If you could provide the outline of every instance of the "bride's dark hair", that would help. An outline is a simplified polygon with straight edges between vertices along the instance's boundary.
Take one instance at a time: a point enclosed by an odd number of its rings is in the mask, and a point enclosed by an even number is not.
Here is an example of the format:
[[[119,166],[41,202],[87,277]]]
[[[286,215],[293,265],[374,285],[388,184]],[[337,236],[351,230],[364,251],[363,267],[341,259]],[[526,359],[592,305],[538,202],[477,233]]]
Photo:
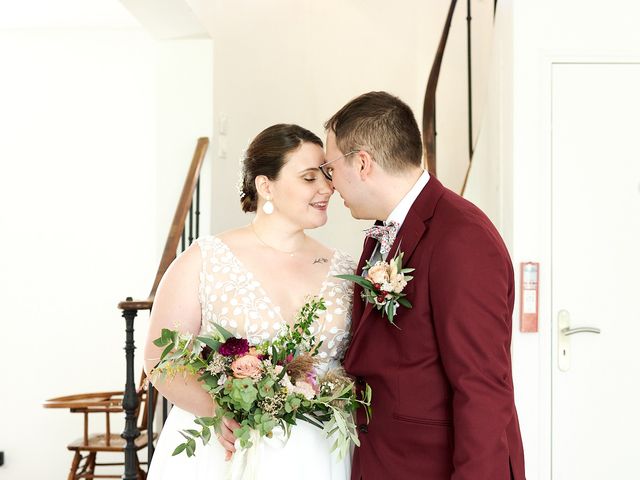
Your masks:
[[[255,185],[256,176],[264,175],[271,180],[276,180],[285,162],[286,155],[297,149],[306,141],[324,147],[321,139],[313,133],[297,125],[291,124],[277,124],[267,128],[258,134],[249,146],[242,161],[243,173],[241,188],[241,204],[244,212],[253,212],[257,211],[258,196]]]

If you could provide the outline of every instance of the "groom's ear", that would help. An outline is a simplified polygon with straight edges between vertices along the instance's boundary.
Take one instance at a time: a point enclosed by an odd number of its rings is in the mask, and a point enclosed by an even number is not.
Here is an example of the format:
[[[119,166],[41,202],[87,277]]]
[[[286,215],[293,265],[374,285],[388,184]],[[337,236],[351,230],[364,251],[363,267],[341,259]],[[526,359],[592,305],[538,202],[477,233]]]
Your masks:
[[[370,154],[364,150],[360,150],[357,154],[354,162],[357,162],[358,170],[361,180],[365,180],[372,172],[374,161]]]

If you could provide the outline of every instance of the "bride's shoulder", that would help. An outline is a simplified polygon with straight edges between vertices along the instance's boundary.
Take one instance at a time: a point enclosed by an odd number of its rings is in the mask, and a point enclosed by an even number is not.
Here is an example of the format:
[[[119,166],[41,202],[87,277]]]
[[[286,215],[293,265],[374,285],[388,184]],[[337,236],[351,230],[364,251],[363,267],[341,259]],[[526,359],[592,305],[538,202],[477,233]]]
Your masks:
[[[238,228],[229,230],[218,233],[199,237],[195,243],[202,249],[212,249],[227,248],[227,246],[234,246],[240,243],[240,244],[247,238],[246,228]]]

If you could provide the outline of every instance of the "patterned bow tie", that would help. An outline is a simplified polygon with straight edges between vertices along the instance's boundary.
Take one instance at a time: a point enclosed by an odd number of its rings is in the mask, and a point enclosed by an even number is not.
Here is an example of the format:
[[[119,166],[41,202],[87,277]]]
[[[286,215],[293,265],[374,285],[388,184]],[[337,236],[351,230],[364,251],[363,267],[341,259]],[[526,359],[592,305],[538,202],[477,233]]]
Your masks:
[[[393,221],[386,225],[376,225],[368,229],[364,230],[365,236],[376,239],[380,244],[380,252],[383,257],[390,251],[396,237],[399,227],[399,223]]]

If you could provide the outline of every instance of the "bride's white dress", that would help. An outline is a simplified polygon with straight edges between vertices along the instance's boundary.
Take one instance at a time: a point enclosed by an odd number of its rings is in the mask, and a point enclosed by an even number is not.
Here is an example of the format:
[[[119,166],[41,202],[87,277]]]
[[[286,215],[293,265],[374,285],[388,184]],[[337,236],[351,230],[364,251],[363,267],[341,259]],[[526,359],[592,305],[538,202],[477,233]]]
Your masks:
[[[184,453],[172,457],[174,448],[185,440],[178,431],[195,427],[193,415],[177,407],[173,407],[161,432],[148,475],[149,480],[219,480],[246,478],[258,480],[272,480],[284,478],[303,478],[307,480],[348,480],[350,475],[351,461],[348,457],[339,461],[331,450],[332,442],[321,429],[302,421],[292,428],[290,438],[285,442],[282,435],[274,435],[273,439],[261,438],[250,453],[235,454],[233,461],[225,462],[225,452],[214,437],[206,447],[198,441],[195,457],[188,458]],[[199,293],[202,315],[201,332],[211,331],[215,322],[254,344],[271,338],[277,334],[283,321],[277,306],[272,303],[262,285],[218,237],[209,236],[198,239],[202,257]],[[352,303],[353,284],[333,276],[353,273],[355,266],[353,259],[343,252],[334,251],[328,272],[319,292],[309,292],[325,298],[327,310],[321,313],[313,329],[317,339],[323,341],[319,354],[324,363],[323,368],[337,367],[347,345]],[[278,281],[276,273],[272,281]]]

